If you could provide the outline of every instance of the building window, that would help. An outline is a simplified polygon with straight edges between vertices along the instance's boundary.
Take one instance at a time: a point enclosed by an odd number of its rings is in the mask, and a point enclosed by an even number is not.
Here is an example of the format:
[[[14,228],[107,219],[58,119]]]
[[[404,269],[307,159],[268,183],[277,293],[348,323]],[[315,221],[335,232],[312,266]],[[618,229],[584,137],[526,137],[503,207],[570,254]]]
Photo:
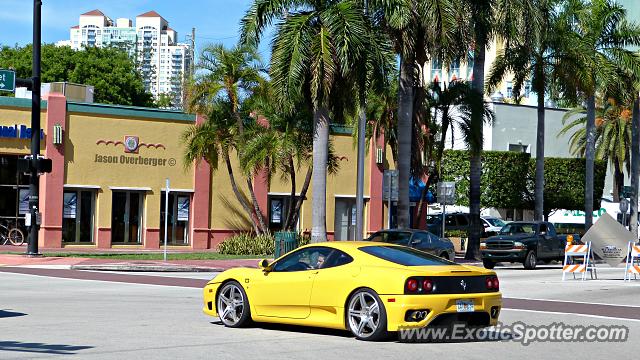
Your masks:
[[[509,98],[513,98],[513,85],[511,81],[507,81],[506,86],[506,97]]]
[[[10,155],[2,155],[0,158],[0,221],[10,228],[17,227],[27,234],[24,222],[24,218],[29,209],[28,202],[29,191],[28,186],[28,181],[29,177],[17,171],[17,166],[18,156]]]
[[[531,90],[531,81],[525,81],[524,90],[525,92],[524,97],[527,98],[530,96]]]
[[[94,243],[94,225],[95,203],[96,192],[92,190],[65,190],[63,194],[63,209],[62,240],[66,243]]]
[[[287,218],[291,204],[290,200],[290,196],[274,195],[270,195],[268,208],[269,212],[269,229],[272,231],[279,231],[283,229],[286,222],[287,222]],[[296,222],[294,229],[298,229],[298,222]],[[299,212],[298,214],[298,221],[299,219]]]
[[[451,81],[459,80],[460,78],[460,58],[455,58],[450,65],[449,70],[449,74]]]
[[[528,153],[529,151],[529,145],[525,145],[521,143],[517,143],[519,144],[508,144],[508,151],[517,152]]]
[[[434,81],[442,81],[441,76],[442,65],[442,61],[438,58],[434,58],[431,63],[432,64],[431,75],[431,80]]]

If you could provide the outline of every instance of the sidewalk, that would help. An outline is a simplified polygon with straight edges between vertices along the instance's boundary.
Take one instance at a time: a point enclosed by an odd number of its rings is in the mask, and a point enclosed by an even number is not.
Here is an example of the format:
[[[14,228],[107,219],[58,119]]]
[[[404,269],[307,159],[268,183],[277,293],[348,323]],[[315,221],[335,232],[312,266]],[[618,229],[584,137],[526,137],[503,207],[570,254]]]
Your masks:
[[[166,262],[155,260],[122,260],[93,258],[71,257],[44,257],[30,258],[23,255],[4,254],[0,254],[0,266],[24,267],[63,268],[78,270],[111,271],[137,271],[150,272],[154,271],[163,272],[219,272],[230,268],[239,267],[257,267],[258,259],[207,260],[170,260]]]

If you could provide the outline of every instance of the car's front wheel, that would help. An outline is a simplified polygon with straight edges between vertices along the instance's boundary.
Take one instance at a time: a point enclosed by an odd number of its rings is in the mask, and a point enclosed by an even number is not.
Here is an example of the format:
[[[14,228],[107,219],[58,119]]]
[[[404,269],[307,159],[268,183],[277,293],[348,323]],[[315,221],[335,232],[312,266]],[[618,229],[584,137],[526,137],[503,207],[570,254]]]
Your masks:
[[[388,336],[387,329],[387,321],[386,310],[383,303],[377,294],[373,290],[367,289],[360,289],[353,294],[348,301],[347,311],[347,324],[349,329],[357,339],[371,341],[380,340]]]
[[[246,325],[250,322],[250,311],[248,299],[246,293],[240,284],[235,281],[231,281],[224,284],[218,293],[217,300],[217,309],[220,320],[226,327],[240,327]]]
[[[487,269],[493,269],[495,267],[496,263],[493,261],[485,259],[483,259],[483,266]]]
[[[524,264],[524,268],[527,269],[532,270],[536,268],[537,264],[537,258],[536,253],[532,250],[527,253]]]

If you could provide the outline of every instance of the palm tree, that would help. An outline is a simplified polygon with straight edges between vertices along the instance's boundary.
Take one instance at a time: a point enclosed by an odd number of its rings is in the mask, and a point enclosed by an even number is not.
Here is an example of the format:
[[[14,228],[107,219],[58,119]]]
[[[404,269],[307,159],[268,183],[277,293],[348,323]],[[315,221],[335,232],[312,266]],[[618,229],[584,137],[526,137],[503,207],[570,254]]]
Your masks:
[[[234,194],[244,210],[248,215],[252,222],[253,228],[256,234],[260,234],[264,232],[260,225],[255,212],[244,195],[239,190],[230,157],[231,152],[237,148],[237,129],[234,127],[235,119],[229,102],[219,101],[207,105],[209,109],[207,120],[203,123],[189,127],[182,135],[182,140],[186,145],[184,157],[186,166],[205,160],[209,163],[214,171],[218,170],[220,158],[224,161]]]
[[[412,159],[416,154],[412,139],[414,131],[423,129],[418,124],[425,120],[419,117],[425,114],[421,106],[424,100],[425,82],[420,70],[430,58],[443,58],[448,61],[458,56],[466,41],[466,27],[459,22],[467,20],[456,15],[464,12],[459,8],[461,2],[450,0],[371,0],[372,18],[377,19],[378,25],[386,30],[393,42],[394,48],[400,59],[398,89],[397,144],[398,148],[397,167],[399,174],[398,207],[398,228],[405,228],[409,226],[409,183],[411,175]]]
[[[572,46],[567,51],[565,60],[573,62],[572,73],[561,73],[563,93],[567,95],[576,94],[578,90],[586,101],[586,138],[585,151],[586,163],[585,186],[585,229],[589,229],[593,222],[594,161],[596,153],[596,93],[614,93],[620,90],[620,86],[627,78],[640,79],[640,56],[625,47],[640,45],[640,27],[625,20],[626,11],[622,6],[611,0],[593,0],[589,2],[582,0],[567,0],[564,5],[572,15],[566,18],[567,28],[572,30],[565,40]]]
[[[613,191],[613,202],[620,202],[619,193],[624,183],[624,169],[630,172],[631,163],[630,150],[631,152],[632,112],[631,107],[626,105],[619,105],[615,99],[609,98],[596,107],[595,155],[596,159],[608,160],[614,174]],[[586,110],[583,106],[571,110],[564,115],[563,120],[564,127],[558,136],[573,132],[570,138],[570,149],[574,155],[584,156],[586,149]]]
[[[313,148],[312,199],[313,205],[311,242],[326,241],[326,184],[329,144],[329,128],[331,117],[338,118],[344,115],[345,105],[351,103],[346,100],[355,96],[355,80],[351,71],[364,57],[365,52],[369,46],[368,23],[362,7],[355,1],[340,1],[322,0],[310,1],[288,0],[255,0],[242,21],[242,34],[241,41],[246,44],[257,44],[265,28],[277,20],[273,42],[270,73],[276,96],[284,103],[295,104],[300,102],[290,100],[304,96],[312,106],[314,129]]]
[[[537,96],[537,122],[534,219],[538,221],[544,220],[544,167],[545,115],[545,99],[554,67],[563,65],[559,49],[564,39],[560,31],[561,27],[557,26],[557,16],[555,10],[557,6],[557,0],[532,0],[529,5],[519,8],[517,13],[511,13],[512,17],[503,16],[497,20],[499,24],[509,24],[507,18],[511,18],[512,23],[518,24],[519,32],[512,34],[513,27],[502,28],[503,36],[513,35],[507,39],[505,46],[502,52],[498,54],[492,66],[488,79],[487,88],[489,92],[493,91],[503,80],[508,75],[512,75],[514,83],[514,94],[519,95],[525,81],[531,80],[532,87]]]
[[[241,112],[242,102],[258,85],[262,81],[260,59],[254,47],[239,45],[229,49],[221,44],[215,44],[206,47],[202,52],[201,59],[198,67],[201,71],[192,82],[188,88],[188,102],[187,107],[189,111],[209,114],[214,106],[221,102],[228,103],[230,114],[235,121],[236,134],[238,138],[235,143],[236,153],[241,157],[244,128],[244,121]],[[251,218],[257,218],[259,233],[268,232],[261,210],[254,192],[252,180],[249,176],[245,178],[253,209]]]

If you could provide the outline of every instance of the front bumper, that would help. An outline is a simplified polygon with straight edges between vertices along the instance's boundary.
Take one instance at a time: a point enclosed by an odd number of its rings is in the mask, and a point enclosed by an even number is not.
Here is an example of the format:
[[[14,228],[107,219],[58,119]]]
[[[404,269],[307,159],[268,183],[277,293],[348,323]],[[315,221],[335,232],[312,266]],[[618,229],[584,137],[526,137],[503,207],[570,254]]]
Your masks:
[[[482,260],[490,260],[496,262],[524,262],[526,254],[526,250],[481,250]]]
[[[203,292],[203,302],[204,300],[203,312],[208,315],[212,316],[217,317],[217,313],[215,297],[216,297],[217,291],[221,283],[209,283],[204,287]]]
[[[402,328],[409,327],[423,327],[428,325],[441,315],[452,314],[470,314],[457,312],[456,300],[473,300],[474,306],[474,313],[482,314],[486,314],[489,323],[485,325],[496,325],[498,320],[499,313],[502,306],[502,296],[500,292],[489,293],[453,294],[431,295],[381,295],[380,297],[384,304],[387,315],[388,331],[397,331]],[[406,320],[407,313],[414,310],[428,310],[428,314],[423,320],[416,322]],[[493,307],[495,316],[491,317],[491,311]]]

